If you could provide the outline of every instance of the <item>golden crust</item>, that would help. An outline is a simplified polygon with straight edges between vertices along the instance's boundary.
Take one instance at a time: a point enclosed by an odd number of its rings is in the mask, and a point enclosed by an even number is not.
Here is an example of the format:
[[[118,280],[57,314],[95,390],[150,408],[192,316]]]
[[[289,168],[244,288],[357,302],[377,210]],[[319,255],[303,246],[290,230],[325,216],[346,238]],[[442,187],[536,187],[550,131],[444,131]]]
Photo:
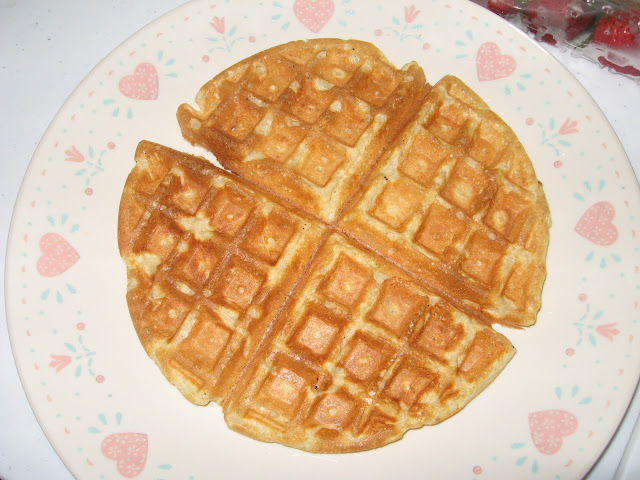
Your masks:
[[[409,429],[441,422],[462,408],[498,375],[515,351],[509,340],[478,319],[462,312],[421,282],[321,221],[312,220],[203,160],[148,142],[141,142],[136,152],[136,165],[126,182],[121,203],[119,237],[121,255],[127,265],[129,310],[140,341],[161,370],[189,401],[202,405],[214,401],[221,404],[229,427],[263,441],[274,441],[312,452],[349,452],[378,447],[400,438]]]
[[[119,211],[118,244],[127,267],[129,311],[141,343],[166,377],[194,404],[221,403],[227,425],[248,436],[313,452],[350,452],[378,447],[401,438],[407,430],[437,423],[458,412],[496,377],[516,351],[508,340],[489,325],[494,322],[518,326],[533,325],[540,306],[550,219],[547,203],[528,156],[513,132],[466,84],[448,75],[431,88],[416,63],[397,71],[372,44],[349,40],[321,39],[278,46],[242,61],[211,79],[196,96],[198,110],[182,104],[177,115],[185,139],[209,148],[232,174],[197,158],[143,140],[136,149],[136,165],[125,183]]]
[[[124,187],[119,216],[119,250],[127,266],[128,283],[127,298],[130,314],[142,344],[167,377],[192,403],[205,404],[214,401],[220,402],[228,393],[258,346],[263,335],[312,257],[327,227],[285,208],[267,195],[258,193],[239,179],[203,160],[148,142],[140,142],[136,152],[136,164]]]
[[[478,313],[489,321],[518,326],[533,325],[540,307],[542,284],[546,274],[545,261],[550,221],[549,210],[543,190],[536,178],[529,158],[512,130],[494,113],[459,79],[448,75],[437,83],[429,93],[419,113],[388,150],[340,221],[340,228],[367,246],[429,282],[434,288],[460,308]]]
[[[397,268],[335,232],[324,244],[272,329],[269,336],[232,395],[224,404],[225,420],[232,429],[264,441],[274,441],[311,452],[350,452],[378,447],[401,438],[407,430],[437,423],[456,413],[491,382],[516,351],[507,339],[485,324],[464,314],[404,274]]]
[[[223,166],[250,180],[265,186],[280,198],[293,203],[327,222],[333,222],[386,146],[413,116],[428,90],[423,71],[417,64],[412,63],[399,70],[392,66],[379,50],[369,43],[354,40],[321,39],[294,42],[272,48],[248,58],[219,74],[202,87],[196,98],[199,110],[185,104],[178,107],[177,118],[185,138],[212,151]]]

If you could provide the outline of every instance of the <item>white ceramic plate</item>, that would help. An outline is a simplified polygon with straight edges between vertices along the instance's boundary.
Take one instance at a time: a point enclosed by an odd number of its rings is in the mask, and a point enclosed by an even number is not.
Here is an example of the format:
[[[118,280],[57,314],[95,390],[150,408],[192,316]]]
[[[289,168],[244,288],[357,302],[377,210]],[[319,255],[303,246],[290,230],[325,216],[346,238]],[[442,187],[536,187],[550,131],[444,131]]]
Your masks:
[[[640,210],[639,188],[624,152],[603,114],[573,77],[526,36],[476,5],[458,0],[416,0],[414,5],[378,0],[316,0],[192,3],[173,11],[134,35],[96,67],[61,109],[42,140],[25,177],[14,214],[7,257],[6,296],[12,346],[26,393],[49,440],[77,478],[354,478],[580,478],[587,472],[612,436],[626,408],[639,376]],[[553,219],[543,306],[536,326],[523,330],[506,332],[519,351],[498,379],[463,411],[440,425],[409,432],[401,441],[367,453],[343,455],[313,455],[248,439],[225,428],[219,406],[196,407],[184,400],[146,356],[134,332],[125,303],[125,269],[117,251],[116,226],[119,198],[138,140],[149,139],[184,151],[204,154],[182,140],[174,114],[179,103],[190,102],[201,85],[220,70],[253,53],[290,40],[319,36],[363,39],[375,43],[397,66],[414,59],[422,65],[432,83],[448,72],[466,81],[513,127],[532,158],[550,204]]]

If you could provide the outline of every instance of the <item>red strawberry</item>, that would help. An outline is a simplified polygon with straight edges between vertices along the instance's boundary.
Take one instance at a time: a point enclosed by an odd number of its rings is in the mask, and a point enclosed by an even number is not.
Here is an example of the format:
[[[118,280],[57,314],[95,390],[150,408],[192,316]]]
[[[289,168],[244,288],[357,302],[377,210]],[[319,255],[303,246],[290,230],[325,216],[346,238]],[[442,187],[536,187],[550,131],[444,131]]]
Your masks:
[[[494,13],[502,17],[505,17],[517,13],[519,9],[518,0],[488,0],[487,8]]]
[[[593,13],[586,7],[584,2],[577,0],[532,0],[523,5],[524,22],[532,33],[537,34],[539,30],[543,32],[542,40],[555,45],[559,41],[566,40],[571,41],[588,28],[594,19]]]
[[[604,45],[609,47],[626,49],[640,46],[639,39],[640,38],[639,17],[627,12],[616,12],[608,15],[604,15],[597,23],[593,35],[593,42]]]

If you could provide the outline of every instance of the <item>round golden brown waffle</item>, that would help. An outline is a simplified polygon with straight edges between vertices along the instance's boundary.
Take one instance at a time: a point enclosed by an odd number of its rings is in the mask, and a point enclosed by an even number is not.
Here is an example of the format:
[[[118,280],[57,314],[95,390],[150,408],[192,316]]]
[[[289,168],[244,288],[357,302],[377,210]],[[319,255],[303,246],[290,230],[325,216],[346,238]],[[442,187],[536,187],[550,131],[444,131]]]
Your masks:
[[[250,57],[210,80],[197,95],[198,110],[182,105],[177,116],[186,139],[209,148],[233,174],[203,160],[148,142],[139,143],[135,167],[125,183],[120,209],[118,240],[127,267],[129,311],[141,342],[167,378],[194,404],[218,402],[231,428],[255,438],[315,452],[352,452],[380,446],[400,438],[409,429],[443,421],[463,407],[494,379],[515,352],[510,342],[490,326],[493,321],[519,326],[534,324],[544,277],[550,213],[529,159],[512,131],[460,80],[447,76],[431,88],[416,63],[397,71],[374,46],[362,42],[325,39],[287,44]]]

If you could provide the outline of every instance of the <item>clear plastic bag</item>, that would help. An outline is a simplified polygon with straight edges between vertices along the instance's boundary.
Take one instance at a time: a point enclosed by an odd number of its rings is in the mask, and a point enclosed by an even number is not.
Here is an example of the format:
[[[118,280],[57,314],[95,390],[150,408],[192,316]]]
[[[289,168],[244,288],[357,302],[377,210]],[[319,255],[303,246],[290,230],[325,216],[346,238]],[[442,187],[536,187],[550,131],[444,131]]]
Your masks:
[[[472,0],[476,3],[501,16],[539,40],[563,48],[570,48],[574,54],[591,60],[602,66],[640,82],[640,0]]]

